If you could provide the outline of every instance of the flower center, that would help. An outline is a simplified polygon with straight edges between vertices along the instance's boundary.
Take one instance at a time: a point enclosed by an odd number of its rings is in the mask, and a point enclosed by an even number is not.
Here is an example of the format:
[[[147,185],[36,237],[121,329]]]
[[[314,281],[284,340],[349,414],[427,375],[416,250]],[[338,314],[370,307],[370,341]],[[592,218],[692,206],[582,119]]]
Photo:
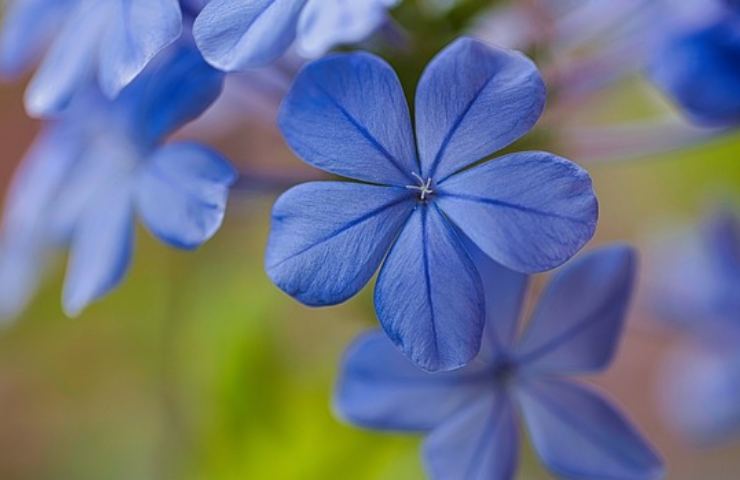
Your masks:
[[[415,172],[410,173],[418,180],[419,184],[417,185],[406,185],[406,188],[410,190],[414,190],[418,192],[417,195],[419,200],[425,203],[434,192],[435,191],[431,188],[432,182],[432,178],[425,179]]]

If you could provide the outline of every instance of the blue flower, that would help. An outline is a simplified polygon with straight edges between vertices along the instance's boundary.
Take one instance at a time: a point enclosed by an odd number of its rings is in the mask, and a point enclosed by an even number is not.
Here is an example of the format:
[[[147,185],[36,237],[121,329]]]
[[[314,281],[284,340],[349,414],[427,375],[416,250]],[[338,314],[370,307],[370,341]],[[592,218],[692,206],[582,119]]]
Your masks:
[[[346,354],[335,397],[335,407],[340,416],[357,425],[374,429],[428,434],[422,449],[427,469],[432,479],[472,479],[503,480],[513,478],[517,467],[519,443],[518,411],[523,415],[533,445],[545,465],[559,477],[578,479],[603,479],[637,480],[661,478],[663,470],[660,459],[627,419],[605,397],[565,376],[599,371],[610,363],[619,340],[633,284],[636,256],[631,248],[616,246],[597,251],[571,263],[557,274],[544,292],[525,331],[519,336],[517,325],[528,277],[508,270],[485,258],[481,251],[476,254],[486,285],[487,322],[484,348],[476,361],[458,371],[430,374],[416,369],[381,334],[373,333],[360,337]]]
[[[368,282],[383,261],[375,291],[377,316],[390,338],[418,365],[427,370],[448,370],[464,365],[478,353],[484,320],[483,293],[478,272],[460,240],[461,231],[498,262],[521,272],[535,272],[554,268],[573,256],[593,235],[597,220],[597,204],[588,173],[569,161],[544,152],[517,153],[467,168],[521,137],[535,124],[543,109],[546,91],[534,63],[519,53],[491,48],[468,38],[454,42],[431,62],[421,78],[416,95],[416,143],[401,85],[393,70],[379,58],[365,53],[332,56],[312,63],[299,74],[280,111],[279,125],[288,143],[305,162],[327,171],[369,183],[317,182],[300,185],[286,192],[275,204],[266,258],[266,271],[278,287],[305,304],[315,306],[337,304],[353,296]]]
[[[203,112],[215,99],[221,90],[223,75],[206,64],[194,47],[172,46],[112,102],[91,85],[58,120],[48,125],[23,163],[16,177],[7,202],[0,252],[0,310],[7,315],[16,313],[30,297],[38,281],[39,268],[51,248],[66,245],[70,251],[63,301],[66,313],[74,316],[93,300],[107,293],[121,281],[130,262],[134,237],[134,217],[138,216],[154,235],[168,244],[185,249],[195,248],[213,235],[222,222],[229,186],[235,179],[235,171],[220,155],[199,145],[179,142],[161,145],[168,135]]]
[[[212,0],[204,8],[194,24],[194,34],[198,45],[207,61],[218,68],[227,71],[238,71],[268,64],[279,57],[297,40],[299,51],[308,56],[319,56],[336,44],[356,42],[369,36],[386,18],[386,10],[396,4],[399,0],[364,0],[360,2],[340,0]]]
[[[73,96],[92,78],[97,78],[102,91],[112,99],[138,75],[157,54],[180,36],[183,28],[183,17],[178,0],[13,0],[6,14],[0,42],[0,71],[10,75],[19,73],[25,69],[49,46],[48,51],[26,94],[26,106],[31,115],[44,116],[57,114],[69,104]]]
[[[736,126],[740,124],[740,13],[727,12],[723,17],[707,26],[696,28],[670,36],[654,54],[649,66],[649,74],[653,82],[663,90],[694,121],[711,126]]]

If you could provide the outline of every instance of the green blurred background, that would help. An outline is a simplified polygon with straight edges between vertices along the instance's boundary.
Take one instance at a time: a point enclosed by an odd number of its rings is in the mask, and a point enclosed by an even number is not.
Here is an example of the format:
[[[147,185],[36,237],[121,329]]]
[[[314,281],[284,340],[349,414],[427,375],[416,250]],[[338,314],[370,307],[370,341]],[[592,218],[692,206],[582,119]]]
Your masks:
[[[144,230],[138,231],[135,261],[124,285],[76,319],[64,318],[59,305],[64,258],[59,257],[32,306],[20,319],[0,332],[0,479],[217,479],[423,479],[418,438],[366,432],[341,423],[331,413],[331,393],[343,349],[358,332],[376,326],[369,290],[342,306],[326,309],[307,309],[276,290],[263,272],[262,260],[273,193],[238,191],[232,195],[225,225],[214,239],[194,253],[179,253],[153,240]],[[663,224],[696,220],[717,199],[733,198],[740,189],[740,136],[734,135],[669,153],[619,162],[584,164],[593,175],[602,210],[597,236],[588,248],[615,241],[628,241],[641,246]],[[710,448],[691,447],[661,421],[653,390],[660,361],[676,339],[640,326],[647,314],[636,304],[618,358],[608,373],[595,379],[630,413],[667,459],[670,479],[736,479],[740,474],[740,443]],[[246,118],[244,122],[214,142],[242,168],[311,172],[287,151],[275,129],[260,119]],[[22,84],[0,85],[0,143],[4,159],[0,164],[0,180],[4,186],[39,126],[22,113]],[[646,110],[666,108],[644,82],[630,80],[592,100],[580,115],[606,122],[642,116]],[[407,85],[412,86],[424,62],[457,28],[443,34],[430,22],[416,26],[427,52],[421,56],[399,55],[391,59]],[[545,127],[522,143],[569,155],[569,145]],[[548,478],[525,443],[520,478],[537,480]],[[398,12],[399,22],[408,21],[412,13]]]

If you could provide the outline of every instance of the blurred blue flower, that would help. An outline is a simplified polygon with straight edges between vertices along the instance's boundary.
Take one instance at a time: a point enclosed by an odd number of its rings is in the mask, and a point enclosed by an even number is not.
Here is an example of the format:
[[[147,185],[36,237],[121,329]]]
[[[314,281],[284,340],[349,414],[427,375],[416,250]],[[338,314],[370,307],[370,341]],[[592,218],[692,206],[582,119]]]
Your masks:
[[[174,246],[188,249],[196,247],[212,236],[222,222],[229,186],[235,179],[235,172],[221,156],[199,145],[186,143],[161,144],[168,135],[203,112],[216,98],[221,90],[223,75],[206,64],[194,47],[176,45],[164,52],[113,102],[90,85],[58,120],[48,125],[21,166],[7,199],[0,254],[0,314],[12,315],[22,308],[33,293],[43,261],[52,247],[67,246],[70,251],[63,302],[66,313],[74,316],[93,300],[107,293],[121,281],[131,260],[135,214],[158,239]]]
[[[320,56],[336,44],[357,42],[364,39],[380,26],[386,17],[386,10],[398,3],[398,0],[369,0],[348,2],[344,0],[211,0],[196,19],[194,30],[196,41],[207,61],[218,68],[227,71],[237,71],[265,65],[277,59],[297,40],[299,51],[309,57]]]
[[[5,14],[0,42],[0,72],[11,76],[26,70],[48,46],[47,52],[27,91],[26,106],[31,115],[44,116],[58,114],[72,101],[72,97],[92,79],[97,78],[101,90],[110,97],[114,97],[139,74],[156,55],[180,36],[183,28],[183,17],[178,0],[12,0]]]
[[[709,25],[670,35],[655,52],[649,64],[649,74],[654,83],[670,96],[693,121],[711,126],[740,126],[740,14],[728,11],[722,17]]]
[[[381,334],[373,333],[360,337],[347,352],[335,396],[335,407],[340,416],[359,426],[375,429],[428,434],[422,449],[427,469],[432,479],[470,479],[503,480],[514,478],[519,454],[518,412],[522,413],[534,447],[544,464],[559,477],[578,479],[610,478],[623,480],[660,478],[664,474],[661,460],[628,420],[601,394],[564,376],[601,370],[610,363],[620,337],[633,285],[636,261],[633,249],[616,245],[584,256],[559,271],[543,294],[525,331],[519,336],[517,327],[528,278],[499,266],[479,251],[476,255],[486,287],[487,322],[484,348],[474,363],[454,372],[431,374],[416,369]]]
[[[545,89],[535,64],[517,52],[493,48],[469,39],[460,39],[445,49],[429,64],[419,83],[416,98],[416,143],[402,89],[393,69],[377,57],[363,53],[333,56],[311,63],[298,76],[281,109],[278,122],[288,143],[304,161],[321,169],[368,183],[332,182],[305,183],[287,191],[275,204],[266,257],[266,271],[278,287],[309,306],[335,305],[357,294],[383,262],[374,292],[377,315],[387,334],[416,364],[427,370],[447,370],[463,366],[478,353],[484,320],[483,293],[478,272],[460,241],[461,230],[498,262],[518,271],[533,272],[554,268],[573,256],[593,235],[597,220],[597,203],[588,174],[574,163],[545,152],[518,152],[468,168],[518,139],[534,126],[544,107]]]

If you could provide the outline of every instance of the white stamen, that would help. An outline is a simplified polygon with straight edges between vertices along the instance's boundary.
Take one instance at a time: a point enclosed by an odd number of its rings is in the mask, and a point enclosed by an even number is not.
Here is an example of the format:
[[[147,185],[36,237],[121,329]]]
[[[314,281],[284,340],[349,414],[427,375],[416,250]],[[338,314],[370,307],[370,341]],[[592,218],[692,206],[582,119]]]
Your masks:
[[[406,189],[417,190],[420,192],[420,200],[425,201],[427,196],[433,194],[433,190],[431,187],[432,179],[430,178],[424,180],[420,175],[415,172],[411,172],[411,175],[415,177],[419,181],[419,185],[406,185]]]

